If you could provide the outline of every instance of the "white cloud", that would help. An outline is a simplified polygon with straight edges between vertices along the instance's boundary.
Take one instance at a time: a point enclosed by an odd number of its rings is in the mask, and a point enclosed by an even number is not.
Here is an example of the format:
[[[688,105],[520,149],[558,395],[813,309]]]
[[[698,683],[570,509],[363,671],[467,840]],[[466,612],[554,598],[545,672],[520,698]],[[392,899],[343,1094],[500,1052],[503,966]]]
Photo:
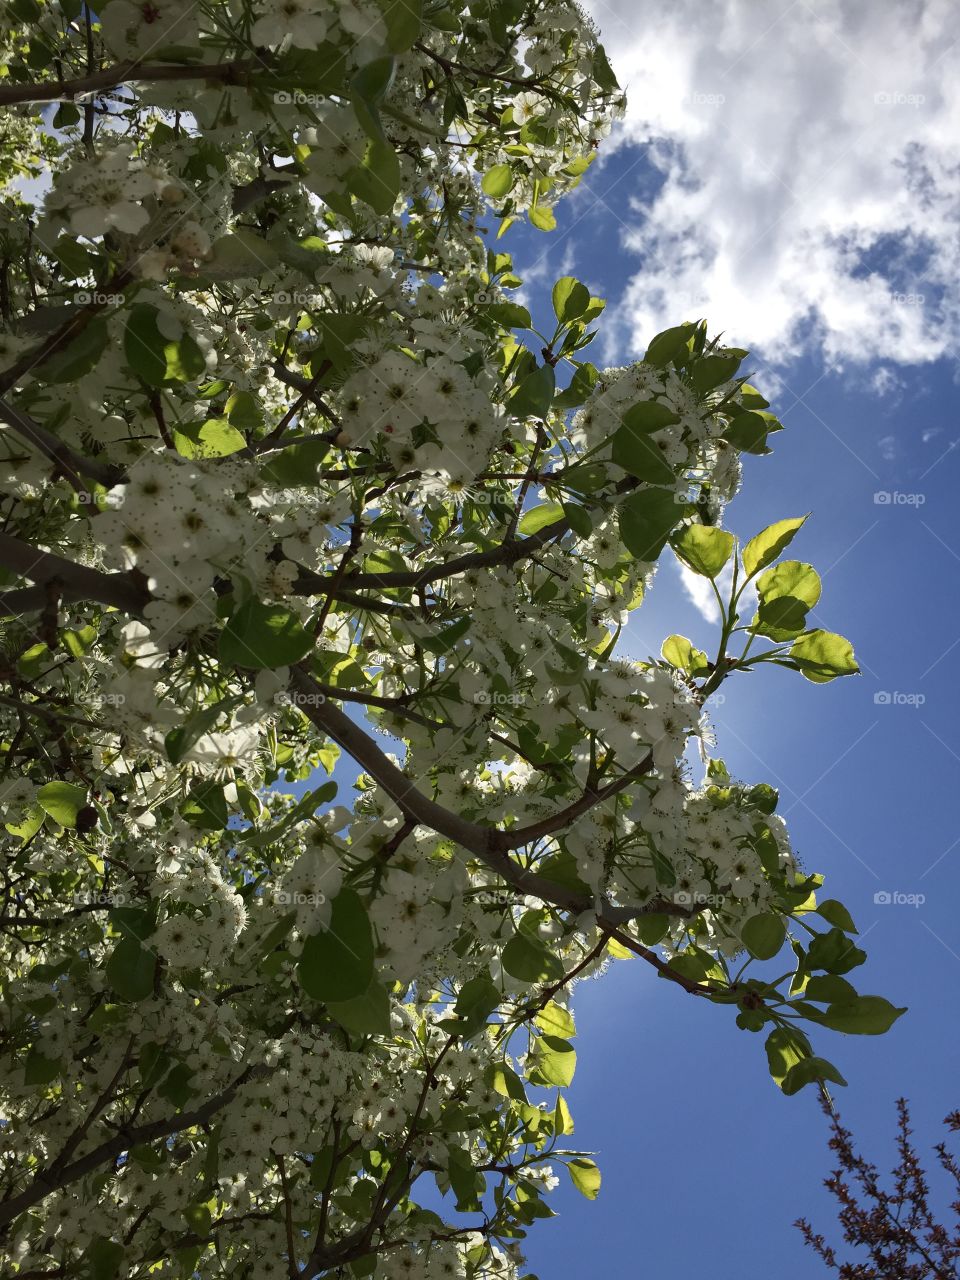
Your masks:
[[[590,0],[616,72],[629,92],[628,116],[608,145],[641,145],[663,176],[662,186],[647,197],[632,195],[623,244],[640,258],[617,312],[622,355],[641,353],[652,334],[679,319],[707,315],[712,327],[777,363],[786,363],[799,348],[819,348],[831,368],[878,359],[893,363],[918,363],[960,351],[960,303],[954,289],[960,269],[960,29],[954,0],[908,0],[896,5],[869,0],[779,0],[775,7],[750,0],[674,0],[673,4],[637,6],[636,0]]]
[[[678,568],[683,589],[690,601],[708,623],[720,623],[721,615],[716,596],[709,579],[695,573],[679,560],[675,559]],[[718,576],[717,585],[721,599],[729,600],[732,577],[732,562]]]

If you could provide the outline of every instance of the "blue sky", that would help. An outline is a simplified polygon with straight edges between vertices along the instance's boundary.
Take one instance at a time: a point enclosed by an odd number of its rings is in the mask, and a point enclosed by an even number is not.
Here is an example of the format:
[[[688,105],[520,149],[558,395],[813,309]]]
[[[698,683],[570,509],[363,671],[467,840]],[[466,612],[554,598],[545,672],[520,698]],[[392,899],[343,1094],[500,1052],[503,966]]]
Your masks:
[[[905,1094],[911,1101],[918,1145],[925,1153],[944,1136],[939,1122],[960,1103],[955,990],[960,977],[960,938],[953,907],[960,855],[954,800],[960,773],[956,668],[960,658],[958,502],[960,443],[954,346],[939,347],[946,295],[915,254],[923,227],[861,237],[849,279],[883,282],[889,307],[909,316],[899,330],[883,317],[845,345],[821,314],[797,312],[793,331],[764,340],[769,297],[731,334],[723,314],[665,303],[664,324],[706,315],[712,327],[759,352],[746,363],[786,425],[769,458],[749,459],[743,489],[727,510],[725,526],[747,538],[777,518],[813,512],[790,553],[817,566],[825,583],[815,623],[852,639],[864,674],[822,687],[773,668],[725,684],[726,700],[713,711],[720,755],[740,778],[777,785],[794,842],[808,870],[826,873],[828,893],[850,907],[870,959],[854,976],[859,990],[883,995],[910,1010],[884,1038],[823,1034],[815,1042],[850,1081],[837,1092],[842,1115],[881,1169],[893,1164],[894,1100]],[[596,1203],[585,1202],[564,1182],[554,1198],[562,1219],[534,1232],[527,1251],[531,1270],[543,1277],[627,1273],[705,1264],[718,1280],[751,1280],[767,1275],[772,1262],[791,1280],[826,1274],[790,1224],[802,1213],[835,1240],[835,1214],[821,1183],[831,1168],[826,1129],[812,1091],[784,1099],[768,1076],[762,1037],[739,1031],[728,1011],[701,1005],[634,960],[576,989],[579,1067],[570,1095],[578,1146],[598,1152],[605,1183]],[[651,160],[649,148],[632,141],[592,171],[577,198],[559,207],[557,233],[513,229],[501,243],[514,254],[530,309],[547,323],[550,286],[560,274],[576,274],[608,300],[607,329],[615,335],[592,357],[619,364],[640,356],[654,329],[636,332],[636,279],[644,274],[645,255],[630,250],[647,209],[670,180]],[[691,597],[667,551],[652,594],[629,627],[623,651],[639,658],[657,650],[664,636],[678,630],[710,652],[717,632]],[[657,279],[669,280],[670,244],[646,245]],[[874,900],[877,893],[923,896],[918,905]],[[848,287],[839,280],[819,292],[824,299]]]

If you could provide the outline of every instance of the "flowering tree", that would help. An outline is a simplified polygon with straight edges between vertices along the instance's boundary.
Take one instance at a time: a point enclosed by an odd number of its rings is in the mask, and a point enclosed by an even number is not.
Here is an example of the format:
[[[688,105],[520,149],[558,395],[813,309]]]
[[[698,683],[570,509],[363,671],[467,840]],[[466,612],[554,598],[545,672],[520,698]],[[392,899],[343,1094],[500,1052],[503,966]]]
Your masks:
[[[641,363],[601,372],[582,356],[604,304],[571,276],[555,282],[553,331],[536,333],[500,236],[518,219],[549,232],[556,200],[580,181],[623,101],[594,30],[566,0],[148,0],[110,0],[95,14],[79,0],[13,0],[3,27],[2,432],[2,1005],[4,1128],[0,1228],[17,1276],[512,1276],[561,1165],[588,1198],[599,1189],[598,1167],[570,1144],[573,1122],[562,1093],[575,1071],[570,985],[613,960],[639,959],[686,996],[727,1005],[745,1031],[764,1031],[772,1075],[786,1093],[839,1076],[797,1025],[879,1033],[901,1012],[841,976],[863,961],[849,916],[795,860],[772,787],[736,782],[706,748],[703,705],[732,672],[775,662],[819,684],[858,670],[846,640],[806,624],[821,584],[810,564],[780,558],[804,519],[783,519],[741,545],[717,523],[739,480],[741,452],[763,454],[779,423],[739,371],[746,353],[708,340],[704,323],[684,323],[655,337]],[[711,656],[676,634],[643,661],[616,655],[664,548],[713,584],[724,618]]]

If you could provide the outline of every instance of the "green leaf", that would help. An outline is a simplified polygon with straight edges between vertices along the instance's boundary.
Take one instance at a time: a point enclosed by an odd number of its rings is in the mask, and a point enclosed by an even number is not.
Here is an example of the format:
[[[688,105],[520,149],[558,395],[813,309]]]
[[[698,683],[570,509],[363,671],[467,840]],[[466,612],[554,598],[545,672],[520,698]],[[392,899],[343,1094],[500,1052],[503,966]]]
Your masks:
[[[555,375],[553,367],[545,363],[523,378],[507,403],[510,412],[518,417],[534,416],[542,418],[546,416],[552,404],[555,387]]]
[[[756,583],[760,604],[752,629],[776,640],[790,639],[805,628],[807,610],[815,605],[820,598],[821,584],[819,576],[811,565],[796,561],[784,561],[763,573]]]
[[[171,763],[178,764],[190,749],[202,736],[212,731],[222,716],[230,712],[243,701],[242,695],[233,695],[195,713],[181,726],[168,732],[165,739],[166,752]]]
[[[509,328],[529,329],[531,325],[531,317],[529,311],[521,305],[510,301],[503,301],[486,305],[484,314],[495,320],[499,324]]]
[[[49,1058],[32,1048],[27,1056],[24,1066],[24,1075],[23,1082],[26,1087],[50,1083],[60,1075],[63,1068],[62,1060]]]
[[[791,1068],[801,1061],[812,1056],[810,1044],[806,1036],[793,1028],[780,1026],[774,1029],[767,1038],[765,1045],[770,1073],[777,1085],[782,1088],[783,1081]]]
[[[730,354],[712,354],[704,356],[693,365],[690,371],[691,382],[695,389],[701,393],[711,390],[732,378],[737,373],[742,357]]]
[[[568,1040],[549,1034],[542,1034],[539,1038],[535,1055],[536,1071],[539,1078],[535,1083],[564,1087],[570,1085],[574,1077],[576,1065],[576,1051]]]
[[[551,1001],[541,1010],[536,1014],[533,1020],[535,1025],[542,1031],[551,1035],[567,1039],[575,1036],[575,1025],[573,1015],[566,1008]]]
[[[803,602],[807,608],[812,608],[818,603],[821,593],[821,580],[815,569],[808,563],[790,560],[781,563],[769,569],[760,576],[757,582],[757,590],[760,600],[765,603],[780,598],[794,598]]]
[[[173,442],[178,452],[183,456],[189,458],[212,458],[230,456],[247,447],[247,441],[243,434],[225,418],[211,418],[200,424],[194,423],[175,428],[172,433]]]
[[[374,946],[372,930],[365,907],[356,892],[351,889],[342,889],[333,900],[329,928],[306,938],[298,967],[299,984],[309,996],[320,1001],[346,1002],[364,994],[370,986],[374,975]]]
[[[574,1185],[578,1191],[588,1199],[593,1200],[597,1198],[601,1184],[601,1172],[593,1161],[585,1157],[579,1157],[571,1160],[567,1164],[567,1168]]]
[[[559,957],[538,940],[523,932],[517,932],[507,943],[503,949],[501,959],[504,970],[512,976],[529,983],[535,983],[547,980],[555,980],[563,977],[563,967]]]
[[[36,798],[38,803],[44,811],[62,826],[71,828],[75,827],[78,811],[87,805],[87,788],[61,781],[54,781],[45,784],[38,790]]]
[[[115,1280],[119,1275],[125,1252],[124,1245],[101,1236],[95,1236],[83,1253],[87,1280]]]
[[[420,34],[423,16],[423,0],[379,0],[387,30],[387,45],[393,53],[402,53],[410,49]]]
[[[760,569],[764,568],[779,557],[805,522],[808,516],[790,518],[778,521],[770,525],[747,543],[742,552],[743,565],[748,578],[753,577]]]
[[[585,362],[577,367],[567,388],[558,393],[554,400],[554,407],[558,409],[565,409],[580,406],[588,397],[599,379],[599,373],[596,367],[591,363]]]
[[[150,387],[160,387],[169,382],[192,381],[201,376],[206,370],[205,358],[194,340],[188,334],[172,340],[164,335],[160,328],[160,316],[157,307],[140,302],[131,308],[124,331],[124,354],[130,369]]]
[[[552,301],[555,314],[560,324],[568,324],[583,315],[589,305],[591,297],[589,290],[573,276],[564,276],[555,283],[552,290]]]
[[[378,104],[386,96],[392,85],[396,70],[396,59],[391,56],[383,56],[372,60],[359,68],[350,81],[350,93],[369,103]]]
[[[682,635],[674,634],[664,640],[661,650],[663,658],[672,666],[677,669],[686,671],[689,675],[698,675],[707,674],[708,664],[707,656],[704,652],[694,648],[691,641]]]
[[[671,540],[671,544],[678,558],[697,574],[714,580],[729,560],[733,552],[734,538],[732,534],[716,527],[697,524],[684,526]]]
[[[194,784],[186,798],[179,808],[179,812],[189,824],[202,830],[224,830],[228,820],[228,810],[223,786],[214,779],[208,779]]]
[[[507,195],[513,185],[514,175],[512,167],[504,162],[493,166],[483,177],[481,181],[481,186],[484,193],[493,199],[500,199]]]
[[[307,440],[293,444],[272,455],[263,467],[262,475],[268,482],[283,488],[295,488],[319,484],[317,472],[330,450],[329,444],[319,437],[315,440]]]
[[[295,613],[281,605],[263,603],[252,597],[239,607],[231,616],[220,637],[219,654],[221,661],[232,666],[255,669],[268,668],[272,669],[296,663],[314,647],[314,640]]]
[[[492,1088],[503,1097],[507,1097],[515,1101],[526,1103],[527,1098],[523,1083],[519,1076],[505,1063],[494,1063],[490,1070],[490,1083]]]
[[[820,969],[830,973],[842,975],[866,961],[866,954],[848,939],[842,928],[835,927],[830,930],[812,939],[807,952],[807,967],[811,970]]]
[[[810,977],[803,991],[803,999],[826,1003],[842,1002],[856,997],[857,993],[854,987],[845,979],[836,975],[827,974]]]
[[[612,435],[612,461],[637,479],[654,484],[671,484],[674,479],[674,470],[665,460],[660,450],[647,434],[642,433],[627,425],[623,425]]]
[[[679,416],[666,405],[659,401],[652,399],[638,402],[623,413],[621,420],[622,425],[635,433],[651,433],[679,422]]]
[[[391,1030],[390,999],[387,991],[382,983],[374,981],[364,993],[351,999],[340,1002],[327,1002],[327,1008],[331,1017],[347,1030],[360,1035],[374,1034],[381,1035],[389,1035]]]
[[[486,972],[467,981],[461,988],[454,1007],[459,1023],[454,1029],[457,1033],[465,1038],[470,1038],[485,1025],[489,1016],[499,1005],[502,997],[499,991]]]
[[[573,532],[581,538],[588,538],[593,532],[593,522],[589,512],[585,507],[573,503],[565,502],[561,504],[563,514],[566,518]]]
[[[529,509],[520,520],[518,527],[519,532],[524,535],[530,535],[551,524],[564,519],[566,513],[562,504],[558,503],[545,503]]]
[[[858,931],[847,908],[837,900],[827,899],[819,904],[816,909],[817,913],[830,924],[848,933],[858,934]]]
[[[243,390],[239,390],[232,393],[227,400],[225,406],[225,415],[230,424],[241,431],[249,431],[256,430],[263,426],[263,409],[259,398],[250,392]]]
[[[557,223],[552,209],[548,206],[538,204],[530,207],[528,211],[528,217],[531,224],[540,230],[547,232],[556,229]]]
[[[626,547],[635,558],[647,562],[656,560],[663,548],[671,531],[684,516],[685,506],[676,501],[676,494],[672,489],[650,488],[630,495],[619,510],[619,526],[621,537]]]
[[[95,368],[108,343],[109,336],[106,321],[98,317],[87,321],[72,340],[63,348],[55,352],[35,368],[36,376],[48,384],[73,382],[84,376]]]
[[[763,454],[769,452],[767,445],[767,435],[782,429],[782,424],[771,414],[761,411],[751,411],[737,414],[730,422],[723,433],[724,438],[740,451],[756,454]]]
[[[378,138],[373,138],[368,141],[363,161],[351,169],[347,177],[350,192],[383,216],[392,211],[400,190],[401,174],[399,158],[393,147],[387,142]]]
[[[662,367],[673,361],[686,356],[689,352],[689,343],[695,332],[695,326],[689,322],[666,330],[655,336],[651,342],[644,357],[644,362],[658,367]]]
[[[794,642],[790,650],[790,657],[794,659],[803,675],[812,682],[823,683],[843,675],[858,674],[860,669],[855,659],[853,648],[849,641],[839,635],[821,630],[813,630],[802,635]]]
[[[106,975],[111,987],[121,1000],[138,1002],[153,994],[157,958],[153,952],[142,946],[134,937],[126,936],[119,940],[106,964]]]
[[[750,917],[741,929],[741,938],[753,957],[763,960],[770,959],[779,952],[785,940],[786,928],[782,917],[774,912],[766,912]]]
[[[447,627],[433,635],[426,637],[420,641],[421,647],[434,655],[441,656],[451,651],[459,640],[464,636],[471,626],[472,619],[469,613],[465,615]]]
[[[780,1083],[784,1095],[791,1096],[807,1084],[823,1082],[830,1082],[843,1086],[848,1083],[835,1066],[826,1060],[815,1056],[809,1056],[796,1063],[787,1072]]]
[[[885,1033],[901,1015],[907,1011],[905,1007],[897,1008],[881,996],[859,995],[852,998],[832,1003],[817,1020],[819,1024],[833,1030],[850,1034],[873,1035]]]
[[[262,237],[247,229],[239,228],[232,233],[218,238],[211,247],[211,259],[204,263],[204,274],[216,279],[231,279],[261,277],[274,271],[280,261],[277,249]]]

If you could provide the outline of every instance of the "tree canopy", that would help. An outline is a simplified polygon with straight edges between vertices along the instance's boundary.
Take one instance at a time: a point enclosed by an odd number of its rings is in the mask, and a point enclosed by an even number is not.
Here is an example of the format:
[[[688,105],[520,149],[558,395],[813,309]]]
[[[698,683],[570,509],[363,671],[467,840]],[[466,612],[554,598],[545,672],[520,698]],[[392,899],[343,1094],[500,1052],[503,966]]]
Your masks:
[[[601,1172],[576,1143],[564,1092],[576,1069],[571,984],[622,960],[762,1034],[772,1076],[785,1093],[843,1079],[803,1030],[882,1033],[902,1010],[856,990],[847,975],[864,960],[849,913],[796,858],[771,785],[733,778],[714,751],[704,707],[728,677],[772,662],[820,685],[858,671],[850,642],[809,623],[822,586],[812,565],[783,557],[807,517],[785,518],[742,542],[720,526],[746,454],[764,455],[781,424],[746,376],[746,351],[723,345],[695,318],[654,336],[642,361],[600,370],[585,357],[605,304],[570,275],[553,284],[554,327],[536,331],[504,235],[518,221],[549,233],[557,202],[581,183],[624,102],[592,24],[566,0],[111,0],[93,12],[78,0],[12,0],[3,24],[0,246],[0,668],[2,1166],[0,1229],[13,1274],[23,1277],[522,1276],[522,1243],[561,1173],[593,1199]],[[713,653],[671,634],[659,653],[624,657],[627,626],[664,554],[711,582],[723,618]]]

